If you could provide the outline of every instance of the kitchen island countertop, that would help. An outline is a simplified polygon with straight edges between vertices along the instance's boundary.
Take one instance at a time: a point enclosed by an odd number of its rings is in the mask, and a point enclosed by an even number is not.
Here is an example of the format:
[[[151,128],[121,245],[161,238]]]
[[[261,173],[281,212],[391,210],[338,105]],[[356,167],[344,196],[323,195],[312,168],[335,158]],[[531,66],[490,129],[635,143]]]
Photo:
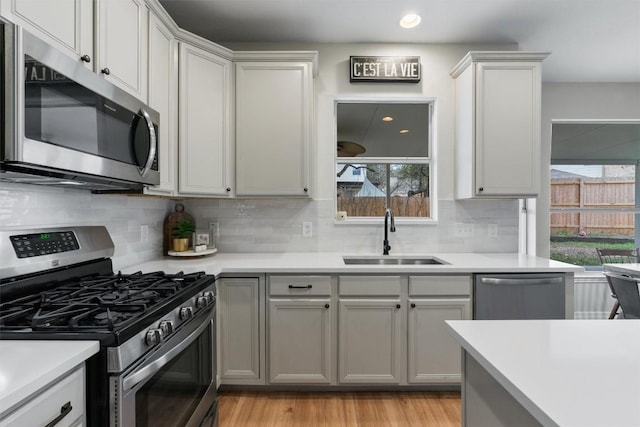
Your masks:
[[[98,341],[12,340],[0,340],[0,418],[17,407],[37,392],[67,372],[83,362],[99,350],[99,345]]]
[[[436,274],[505,273],[537,273],[554,272],[567,273],[584,271],[581,267],[544,258],[513,253],[437,253],[415,254],[393,254],[389,258],[401,256],[409,257],[432,256],[447,262],[441,265],[345,265],[342,256],[357,257],[371,257],[379,254],[347,254],[326,252],[316,253],[218,253],[214,255],[194,258],[174,257],[160,257],[155,260],[122,268],[122,273],[131,273],[137,271],[164,271],[168,273],[204,271],[208,274],[277,273],[308,274],[318,273],[331,274],[371,274],[389,273],[396,274]]]
[[[622,426],[640,426],[640,364],[640,320],[512,320],[490,321],[475,320],[471,321],[447,321],[453,334],[466,352],[485,370],[523,407],[543,426],[585,427]],[[467,425],[477,425],[477,420],[467,420]],[[496,396],[493,392],[489,398],[485,392],[485,400]]]

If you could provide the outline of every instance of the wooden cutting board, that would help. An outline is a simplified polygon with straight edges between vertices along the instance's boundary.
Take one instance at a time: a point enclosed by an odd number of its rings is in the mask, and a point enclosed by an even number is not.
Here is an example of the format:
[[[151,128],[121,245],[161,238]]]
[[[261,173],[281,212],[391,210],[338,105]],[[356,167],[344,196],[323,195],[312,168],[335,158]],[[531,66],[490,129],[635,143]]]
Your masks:
[[[195,223],[192,216],[184,211],[184,205],[178,202],[175,206],[175,212],[167,216],[164,222],[164,234],[163,255],[168,257],[168,251],[171,250],[172,238],[172,231],[175,226],[180,222],[186,220],[190,220],[195,226]],[[190,239],[189,245],[192,246],[191,237]]]

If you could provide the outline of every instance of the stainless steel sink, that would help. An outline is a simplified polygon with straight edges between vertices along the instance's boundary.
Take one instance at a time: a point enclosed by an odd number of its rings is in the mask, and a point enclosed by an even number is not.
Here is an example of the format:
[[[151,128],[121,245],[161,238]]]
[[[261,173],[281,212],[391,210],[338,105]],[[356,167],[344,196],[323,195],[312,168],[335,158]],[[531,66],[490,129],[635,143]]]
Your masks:
[[[344,263],[348,265],[439,265],[448,264],[444,261],[433,256],[405,256],[401,257],[387,256],[365,256],[361,257],[353,256],[343,256]]]

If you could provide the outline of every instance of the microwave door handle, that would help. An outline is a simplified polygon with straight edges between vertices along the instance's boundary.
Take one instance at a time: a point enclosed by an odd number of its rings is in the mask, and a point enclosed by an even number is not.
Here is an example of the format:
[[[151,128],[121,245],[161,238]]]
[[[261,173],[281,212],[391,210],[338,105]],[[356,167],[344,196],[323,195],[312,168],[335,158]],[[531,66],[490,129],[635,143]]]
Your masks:
[[[123,380],[123,392],[126,392],[130,390],[138,384],[148,379],[154,375],[164,366],[196,340],[200,335],[210,324],[210,319],[209,321],[204,322],[184,339],[178,344],[161,356],[134,372]]]
[[[150,144],[150,148],[147,160],[143,168],[140,168],[140,176],[144,177],[151,167],[156,154],[157,148],[157,138],[154,126],[150,116],[147,111],[143,108],[141,108],[140,112],[143,116],[147,125],[148,130],[149,134]]]

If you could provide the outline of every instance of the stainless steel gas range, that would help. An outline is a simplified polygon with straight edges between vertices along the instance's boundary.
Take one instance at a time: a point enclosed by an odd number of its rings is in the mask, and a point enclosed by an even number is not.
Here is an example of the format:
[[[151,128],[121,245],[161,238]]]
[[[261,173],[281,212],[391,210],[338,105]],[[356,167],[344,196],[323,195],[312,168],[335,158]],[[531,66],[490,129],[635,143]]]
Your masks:
[[[192,274],[155,272],[123,274],[113,272],[111,258],[114,252],[114,245],[105,227],[88,226],[10,231],[0,231],[0,339],[95,340],[100,341],[100,352],[87,361],[87,422],[90,427],[114,426],[135,427],[152,426],[215,426],[217,422],[215,343],[215,278],[200,271]]]

